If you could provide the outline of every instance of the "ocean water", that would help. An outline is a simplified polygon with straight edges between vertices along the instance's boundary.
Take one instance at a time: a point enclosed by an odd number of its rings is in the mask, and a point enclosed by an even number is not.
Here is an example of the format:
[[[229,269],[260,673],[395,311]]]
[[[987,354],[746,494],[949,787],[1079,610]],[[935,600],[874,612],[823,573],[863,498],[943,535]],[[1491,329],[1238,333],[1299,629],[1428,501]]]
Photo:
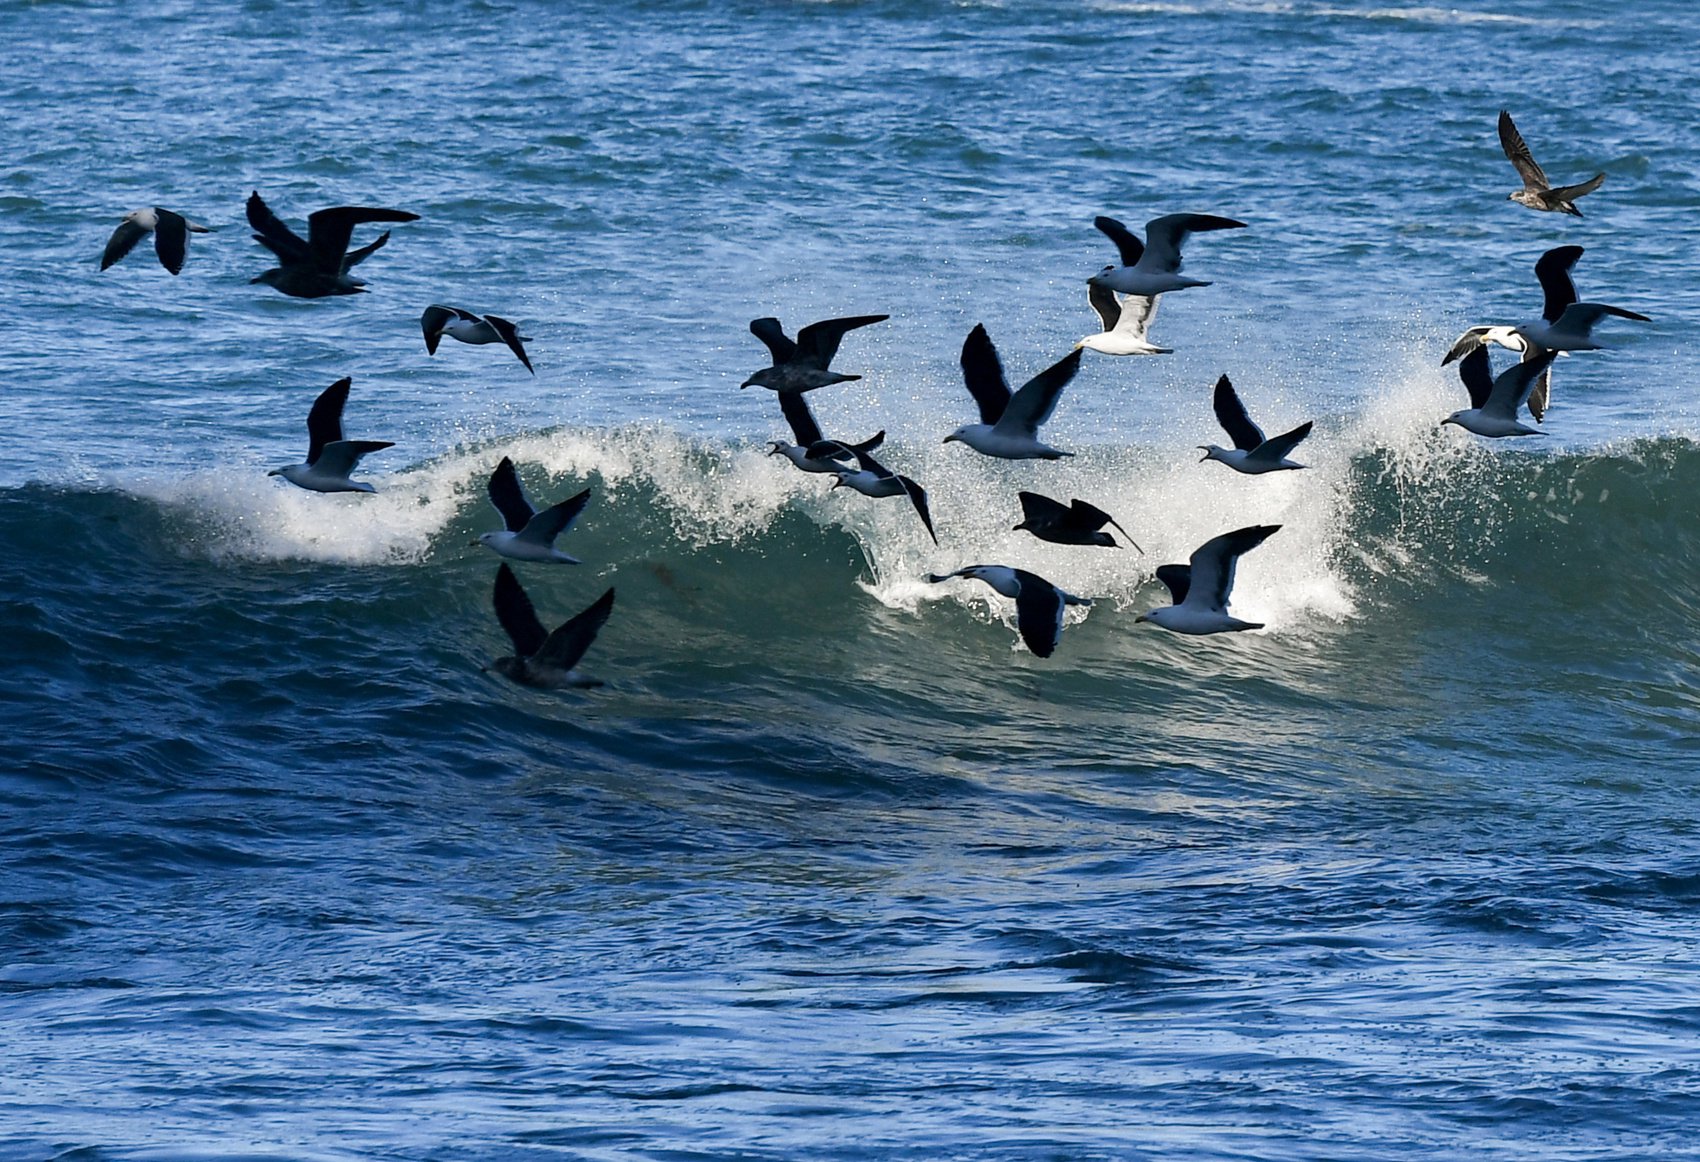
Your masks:
[[[1697,46],[1685,1],[898,3],[33,3],[0,1],[0,229],[7,321],[0,370],[0,1157],[95,1162],[202,1160],[1671,1159],[1700,1154],[1700,498]],[[1152,330],[1169,357],[1087,360],[1045,431],[1073,460],[997,464],[941,437],[974,416],[955,361],[964,335],[983,321],[1018,383],[1095,328],[1083,280],[1114,256],[1093,215],[1140,223],[1179,210],[1231,214],[1249,227],[1191,238],[1187,271],[1214,284],[1165,297]],[[1437,422],[1466,401],[1442,354],[1463,326],[1535,315],[1539,253],[1581,243],[1580,293],[1653,316],[1600,328],[1609,350],[1561,359],[1544,438],[1490,444]],[[550,626],[615,586],[615,613],[585,661],[600,690],[537,693],[480,670],[508,646],[491,612],[485,479],[507,454],[540,502],[595,490],[565,546],[586,564],[518,571]],[[835,366],[864,378],[809,397],[828,434],[890,433],[883,457],[930,490],[940,546],[904,503],[852,496],[763,453],[786,430],[771,393],[736,386],[767,359],[747,321],[890,313],[846,339]],[[370,294],[301,302],[247,282],[270,263],[241,220],[250,189],[293,224],[329,204],[393,205],[420,213],[362,268]],[[1284,527],[1242,562],[1233,608],[1265,631],[1187,640],[1133,621],[1164,597],[1152,574],[1219,532],[1257,522]],[[364,464],[375,496],[310,495],[264,473],[301,457],[311,399],[349,374],[349,434],[396,441]],[[1314,418],[1303,471],[1254,480],[1196,460],[1223,372],[1271,432]],[[978,560],[1020,565],[1094,598],[1046,661],[1021,648],[1007,605],[980,585],[921,579]],[[1050,547],[1012,531],[1018,488],[1099,503],[1146,551]],[[1505,107],[1557,181],[1608,173],[1579,220],[1520,209],[1493,122]],[[211,225],[174,279],[143,248],[102,274],[97,258],[118,216],[157,203]],[[535,378],[500,348],[422,347],[417,316],[432,301],[512,317],[530,337]]]

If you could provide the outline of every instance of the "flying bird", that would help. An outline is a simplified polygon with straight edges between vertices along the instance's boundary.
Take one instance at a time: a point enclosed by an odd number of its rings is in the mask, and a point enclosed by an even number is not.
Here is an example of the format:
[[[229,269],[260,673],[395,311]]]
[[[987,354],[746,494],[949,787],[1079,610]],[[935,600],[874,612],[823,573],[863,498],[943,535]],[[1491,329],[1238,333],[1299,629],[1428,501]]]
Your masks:
[[[774,364],[753,374],[739,387],[760,386],[782,393],[803,392],[838,383],[861,379],[859,375],[831,372],[828,367],[847,331],[887,320],[890,316],[882,314],[831,319],[808,325],[799,331],[795,342],[786,336],[778,319],[770,317],[759,318],[750,322],[750,331],[769,348]]]
[[[1226,612],[1234,581],[1238,558],[1259,545],[1282,526],[1276,525],[1246,527],[1211,539],[1193,553],[1188,565],[1168,564],[1157,567],[1156,576],[1170,590],[1172,605],[1154,609],[1136,617],[1135,622],[1148,622],[1175,632],[1192,635],[1202,635],[1264,628],[1262,623],[1249,623],[1233,617]]]
[[[376,492],[371,484],[350,479],[350,474],[364,455],[393,446],[390,441],[352,441],[343,438],[342,414],[352,382],[350,377],[344,377],[328,387],[318,396],[308,414],[309,448],[305,462],[271,470],[267,476],[279,476],[302,488],[317,492]]]
[[[1598,189],[1605,179],[1603,171],[1585,182],[1569,186],[1552,187],[1541,166],[1535,162],[1529,149],[1507,111],[1501,109],[1498,119],[1498,134],[1504,152],[1519,174],[1524,188],[1508,195],[1507,199],[1536,210],[1561,212],[1579,217],[1583,216],[1573,201]]]
[[[508,565],[504,562],[498,569],[493,590],[493,604],[498,620],[512,641],[515,655],[495,658],[488,667],[522,685],[551,689],[600,687],[601,681],[581,675],[575,668],[611,614],[615,591],[610,587],[598,600],[551,632],[546,632],[529,598]]]
[[[182,216],[160,207],[144,208],[126,214],[106,244],[99,268],[104,271],[122,259],[144,238],[153,233],[155,250],[160,264],[174,276],[179,274],[186,260],[190,233],[209,233],[210,228],[190,221]]]
[[[1214,390],[1213,407],[1219,423],[1233,441],[1234,447],[1229,450],[1212,444],[1198,446],[1206,453],[1201,461],[1217,460],[1244,474],[1260,474],[1282,470],[1300,469],[1306,467],[1285,457],[1310,434],[1313,425],[1310,420],[1285,433],[1268,439],[1251,419],[1228,377],[1225,373],[1218,380]]]
[[[1137,551],[1144,552],[1125,530],[1106,513],[1092,505],[1077,498],[1067,505],[1037,493],[1022,491],[1017,494],[1023,510],[1023,520],[1012,529],[1028,531],[1038,539],[1059,544],[1119,547],[1111,535],[1100,530],[1108,523],[1122,534]]]
[[[840,469],[831,488],[845,486],[874,499],[907,495],[936,546],[938,541],[930,514],[927,494],[923,488],[909,477],[897,474],[878,462],[866,451],[856,446],[848,446],[858,464],[857,470]]]
[[[1460,377],[1469,393],[1472,407],[1455,412],[1442,421],[1442,425],[1454,424],[1481,436],[1496,437],[1539,435],[1544,434],[1522,424],[1516,415],[1528,400],[1537,380],[1541,379],[1556,356],[1554,351],[1545,350],[1524,359],[1496,376],[1492,373],[1489,346],[1479,345],[1463,358],[1459,365]]]
[[[555,539],[570,528],[589,500],[592,491],[588,488],[570,498],[540,511],[534,508],[526,496],[511,458],[504,456],[488,480],[488,494],[493,505],[503,517],[505,530],[480,534],[475,544],[481,544],[505,558],[560,564],[579,564],[580,560],[554,548]]]
[[[359,207],[336,207],[317,211],[308,217],[308,239],[304,241],[275,216],[256,191],[247,201],[247,220],[255,231],[253,238],[275,254],[281,265],[265,271],[249,282],[265,284],[292,297],[313,298],[361,293],[366,283],[347,272],[388,242],[388,231],[367,246],[348,252],[354,226],[372,222],[407,222],[419,219],[417,214],[391,209]]]
[[[1083,337],[1075,345],[1110,355],[1156,355],[1173,353],[1171,349],[1156,346],[1147,339],[1148,329],[1157,308],[1158,295],[1128,295],[1119,299],[1114,291],[1105,286],[1088,282],[1088,301],[1101,319],[1102,332]],[[1100,275],[1110,275],[1116,268],[1107,265]]]
[[[522,344],[530,339],[518,334],[517,326],[508,320],[494,315],[479,316],[458,308],[432,304],[426,308],[421,317],[421,325],[428,354],[434,356],[441,338],[445,335],[460,342],[473,345],[503,343],[512,351],[529,372],[536,373]]]
[[[1050,657],[1056,649],[1063,626],[1065,607],[1069,605],[1091,606],[1092,600],[1067,593],[1042,577],[1027,571],[999,565],[972,565],[944,574],[927,574],[927,581],[936,584],[958,577],[981,580],[1002,596],[1015,600],[1018,632],[1031,652],[1041,658]]]
[[[1094,225],[1117,245],[1122,265],[1108,267],[1088,280],[1089,284],[1130,295],[1153,296],[1176,290],[1211,285],[1206,281],[1188,278],[1179,273],[1182,267],[1181,245],[1190,233],[1246,227],[1244,222],[1214,215],[1178,213],[1152,219],[1146,226],[1146,242],[1142,243],[1128,228],[1116,219],[1101,216],[1094,219]]]
[[[883,443],[885,432],[881,431],[862,443],[854,445],[824,438],[809,408],[804,394],[797,392],[783,392],[777,394],[781,408],[792,430],[796,444],[771,441],[769,455],[782,455],[802,471],[816,473],[839,473],[847,470],[856,450],[871,452]]]
[[[1064,388],[1078,372],[1082,352],[1079,347],[1011,393],[997,352],[983,325],[978,323],[966,339],[959,357],[966,385],[978,406],[982,423],[961,426],[942,442],[962,442],[982,454],[1003,459],[1054,459],[1074,455],[1043,444],[1037,438],[1037,429],[1049,419]]]

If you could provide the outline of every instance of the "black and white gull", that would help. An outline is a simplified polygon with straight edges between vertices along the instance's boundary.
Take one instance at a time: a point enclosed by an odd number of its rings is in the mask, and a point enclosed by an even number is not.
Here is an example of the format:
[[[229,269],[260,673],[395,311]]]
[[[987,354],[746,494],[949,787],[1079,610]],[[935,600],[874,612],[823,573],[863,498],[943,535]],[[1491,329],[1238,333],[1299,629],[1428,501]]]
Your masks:
[[[570,528],[590,499],[591,491],[588,487],[573,497],[538,511],[526,496],[514,465],[509,457],[504,456],[489,479],[487,488],[491,502],[504,519],[505,530],[480,534],[477,542],[504,557],[537,562],[561,564],[579,564],[579,559],[553,548],[555,539]]]
[[[545,630],[527,594],[505,562],[498,569],[493,590],[493,604],[498,620],[514,645],[515,655],[495,658],[489,668],[523,685],[549,689],[602,686],[599,680],[582,675],[575,669],[609,617],[616,593],[612,587],[588,607],[549,633]]]
[[[760,386],[782,393],[803,392],[838,383],[861,379],[859,375],[831,372],[828,367],[846,333],[850,330],[885,321],[890,315],[881,314],[830,319],[808,325],[799,330],[795,343],[786,336],[778,319],[771,317],[758,318],[750,323],[750,331],[768,347],[773,360],[772,365],[751,375],[739,387]]]
[[[909,477],[897,474],[877,461],[865,451],[855,446],[849,446],[858,466],[855,470],[839,469],[832,488],[845,486],[871,498],[908,497],[934,542],[938,545],[938,539],[931,519],[927,494],[921,486]]]
[[[314,212],[308,219],[308,239],[302,240],[272,212],[256,191],[248,199],[246,212],[256,240],[277,256],[281,266],[264,271],[249,282],[268,285],[291,297],[314,298],[361,293],[366,283],[347,272],[388,242],[388,231],[369,245],[349,252],[354,226],[374,222],[410,222],[418,219],[419,214],[391,209],[364,207],[334,207]]]
[[[1276,525],[1247,527],[1215,537],[1194,551],[1188,565],[1164,564],[1156,570],[1157,579],[1163,582],[1171,594],[1172,605],[1154,609],[1138,616],[1135,622],[1149,622],[1165,629],[1188,635],[1204,635],[1264,628],[1262,623],[1245,622],[1226,613],[1239,557],[1259,545],[1282,526]]]
[[[279,476],[302,488],[317,492],[376,492],[371,484],[350,479],[350,475],[363,455],[394,446],[390,441],[352,441],[343,438],[342,414],[351,386],[351,377],[344,377],[328,387],[317,397],[308,414],[309,448],[305,462],[271,470],[267,476]]]
[[[1563,212],[1578,217],[1584,216],[1574,203],[1576,199],[1595,191],[1606,180],[1603,171],[1585,182],[1554,188],[1541,167],[1533,158],[1531,152],[1507,111],[1501,109],[1498,119],[1498,135],[1504,152],[1517,171],[1523,183],[1523,188],[1508,195],[1507,199],[1535,210]]]
[[[1285,457],[1311,433],[1313,423],[1308,421],[1285,433],[1268,439],[1250,417],[1227,375],[1219,377],[1214,389],[1213,408],[1219,423],[1233,441],[1234,448],[1223,448],[1216,445],[1200,445],[1205,454],[1202,461],[1216,460],[1244,474],[1260,474],[1277,471],[1300,469],[1306,467]]]
[[[161,265],[174,276],[179,274],[185,262],[191,233],[210,233],[210,228],[190,221],[183,216],[161,207],[145,207],[133,211],[123,217],[103,251],[100,267],[102,272],[122,259],[146,236],[153,234],[156,254]]]
[[[965,384],[978,406],[982,423],[961,426],[942,442],[961,442],[984,455],[1004,459],[1055,459],[1074,455],[1039,442],[1036,430],[1049,419],[1065,386],[1073,379],[1080,366],[1081,352],[1079,347],[1011,393],[997,352],[983,325],[978,323],[965,340],[960,358]]]
[[[936,584],[958,577],[980,580],[1000,594],[1016,602],[1017,628],[1028,649],[1038,657],[1045,658],[1053,654],[1060,639],[1066,605],[1091,606],[1092,600],[1067,593],[1047,580],[1028,571],[1000,565],[972,565],[944,574],[927,574],[927,581]]]
[[[1119,547],[1113,536],[1101,530],[1108,523],[1122,534],[1137,551],[1144,552],[1125,530],[1110,515],[1077,497],[1067,505],[1048,497],[1028,491],[1022,491],[1017,494],[1023,510],[1023,521],[1012,528],[1016,531],[1025,530],[1040,540],[1060,544],[1108,547]]]
[[[1442,421],[1442,425],[1453,424],[1484,437],[1530,436],[1544,434],[1521,423],[1516,416],[1527,402],[1538,380],[1543,377],[1556,355],[1554,351],[1541,351],[1520,361],[1496,376],[1492,373],[1489,346],[1480,344],[1461,359],[1459,366],[1460,377],[1470,395],[1472,407],[1455,412]]]
[[[1102,332],[1082,337],[1075,346],[1115,356],[1171,354],[1173,350],[1153,345],[1146,336],[1157,307],[1158,295],[1129,295],[1120,297],[1108,287],[1088,282],[1088,301],[1101,319]],[[1106,266],[1102,273],[1107,274],[1114,270],[1114,266]]]
[[[425,309],[421,317],[421,326],[428,354],[434,355],[441,339],[444,335],[469,345],[505,344],[526,368],[535,375],[534,369],[522,344],[531,340],[518,334],[518,327],[507,319],[492,315],[480,316],[459,308],[433,304]]]
[[[1089,284],[1130,295],[1153,296],[1177,290],[1210,285],[1208,281],[1193,279],[1179,274],[1182,267],[1181,245],[1190,233],[1246,227],[1245,223],[1216,215],[1179,213],[1162,216],[1146,224],[1146,239],[1143,244],[1121,221],[1104,216],[1094,218],[1094,225],[1115,243],[1121,258],[1122,266],[1110,266],[1088,280]]]
[[[885,435],[883,430],[859,444],[849,444],[839,441],[825,439],[809,408],[805,395],[799,392],[780,392],[778,396],[782,411],[791,427],[796,444],[771,441],[769,455],[782,455],[802,471],[814,473],[840,473],[848,470],[856,451],[870,452],[882,445]]]

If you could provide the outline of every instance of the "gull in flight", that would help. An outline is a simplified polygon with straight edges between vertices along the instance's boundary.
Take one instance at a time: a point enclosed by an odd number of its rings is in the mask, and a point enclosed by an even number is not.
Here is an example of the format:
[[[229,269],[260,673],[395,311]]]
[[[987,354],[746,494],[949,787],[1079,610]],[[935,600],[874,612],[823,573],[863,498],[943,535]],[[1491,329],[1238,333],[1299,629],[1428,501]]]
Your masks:
[[[1101,530],[1106,523],[1119,531],[1138,552],[1144,552],[1125,530],[1105,512],[1076,497],[1067,505],[1037,493],[1022,491],[1017,494],[1023,510],[1023,520],[1012,529],[1029,531],[1036,538],[1052,543],[1087,546],[1120,547],[1111,535]]]
[[[984,582],[1001,595],[1016,601],[1017,627],[1023,641],[1034,655],[1045,659],[1054,653],[1062,632],[1065,607],[1069,605],[1091,606],[1092,600],[1067,593],[1042,577],[1027,571],[999,565],[971,565],[946,574],[927,574],[927,580],[935,585],[956,577],[976,579]]]
[[[1539,435],[1544,434],[1519,422],[1516,415],[1528,400],[1537,380],[1543,376],[1556,356],[1554,351],[1542,351],[1517,363],[1495,377],[1492,371],[1488,345],[1479,345],[1463,358],[1459,365],[1460,377],[1469,393],[1472,407],[1452,413],[1441,424],[1454,424],[1481,436],[1492,437]]]
[[[760,386],[782,393],[803,392],[842,382],[858,380],[861,376],[833,372],[828,369],[845,333],[851,330],[887,320],[890,316],[882,314],[831,319],[806,326],[799,331],[795,342],[786,336],[778,319],[769,317],[752,320],[749,330],[769,348],[774,364],[753,374],[739,387]]]
[[[857,446],[848,446],[858,463],[857,470],[840,468],[832,488],[847,486],[864,495],[875,498],[907,496],[936,545],[938,540],[930,515],[927,495],[924,489],[910,478],[894,473]]]
[[[526,496],[511,458],[504,456],[488,480],[488,494],[493,505],[503,517],[505,530],[480,534],[475,544],[481,544],[502,556],[514,559],[559,564],[579,564],[580,560],[554,548],[555,539],[569,529],[586,505],[591,495],[589,487],[570,498],[540,511],[534,508]]]
[[[782,455],[802,471],[816,473],[838,473],[846,471],[856,451],[871,452],[883,443],[885,432],[881,431],[862,443],[853,445],[824,438],[809,408],[804,393],[783,392],[777,394],[781,408],[792,430],[796,443],[771,442],[769,455]]]
[[[348,252],[354,226],[372,222],[407,222],[419,219],[417,214],[392,209],[359,207],[332,207],[309,215],[307,241],[300,238],[272,212],[255,191],[247,202],[247,218],[254,231],[253,238],[275,254],[281,265],[265,271],[249,282],[265,284],[292,297],[313,298],[361,293],[366,283],[347,272],[388,242],[388,230],[368,246]]]
[[[1037,430],[1051,415],[1063,389],[1078,371],[1082,352],[1078,347],[1052,366],[1039,373],[1012,394],[1008,387],[1000,359],[982,323],[973,328],[962,347],[960,361],[966,385],[978,405],[982,423],[961,426],[942,442],[960,441],[984,455],[1006,459],[1055,459],[1074,455],[1045,445],[1037,439]]]
[[[1088,301],[1100,317],[1103,330],[1099,333],[1086,336],[1075,345],[1110,355],[1156,355],[1173,353],[1171,349],[1156,346],[1147,340],[1147,332],[1157,307],[1158,295],[1128,295],[1119,299],[1115,292],[1104,286],[1088,282]],[[1106,276],[1116,269],[1107,265],[1101,273]]]
[[[107,243],[99,267],[104,271],[125,257],[142,239],[153,233],[155,250],[160,264],[174,276],[179,274],[186,260],[190,233],[209,233],[211,228],[192,222],[180,215],[160,207],[143,208],[125,215]]]
[[[1178,213],[1152,219],[1146,226],[1146,240],[1143,244],[1128,228],[1116,219],[1101,216],[1094,219],[1094,225],[1117,245],[1123,265],[1108,267],[1088,280],[1089,284],[1129,295],[1154,296],[1176,290],[1211,285],[1206,281],[1188,278],[1179,273],[1182,267],[1181,245],[1190,233],[1246,227],[1244,222],[1214,215]]]
[[[421,325],[428,354],[434,355],[441,339],[445,335],[466,344],[479,345],[504,343],[531,373],[535,371],[522,345],[529,338],[519,335],[517,326],[509,320],[493,315],[479,316],[458,308],[431,304],[421,315]]]
[[[315,401],[308,414],[309,448],[305,462],[272,470],[266,475],[283,477],[286,481],[308,490],[318,492],[376,492],[371,484],[350,479],[350,474],[364,455],[393,446],[390,441],[356,441],[343,439],[342,414],[351,386],[351,377],[344,377],[326,388]]]
[[[1310,420],[1286,433],[1267,439],[1251,419],[1228,377],[1224,373],[1215,385],[1213,405],[1219,423],[1233,441],[1234,447],[1227,449],[1214,445],[1198,446],[1206,453],[1201,462],[1215,459],[1244,474],[1260,474],[1283,470],[1300,469],[1306,467],[1285,457],[1310,434],[1313,425]]]
[[[1175,632],[1192,635],[1202,635],[1264,628],[1263,624],[1246,622],[1228,615],[1227,607],[1234,581],[1238,557],[1259,545],[1282,526],[1267,525],[1247,527],[1212,538],[1193,553],[1188,565],[1166,564],[1156,569],[1156,576],[1170,590],[1172,605],[1154,609],[1138,616],[1135,622],[1148,622]]]
[[[614,588],[608,589],[598,600],[551,632],[546,632],[529,598],[508,565],[504,562],[498,569],[493,591],[493,604],[498,620],[512,642],[516,655],[496,658],[488,667],[520,684],[549,689],[598,687],[602,682],[579,673],[575,668],[608,619],[614,603]]]
[[[1498,132],[1502,148],[1522,179],[1524,188],[1508,195],[1507,199],[1536,210],[1561,212],[1579,217],[1583,216],[1573,201],[1598,189],[1605,179],[1603,171],[1585,182],[1569,186],[1552,187],[1541,166],[1535,162],[1529,149],[1507,111],[1501,109],[1498,120]]]

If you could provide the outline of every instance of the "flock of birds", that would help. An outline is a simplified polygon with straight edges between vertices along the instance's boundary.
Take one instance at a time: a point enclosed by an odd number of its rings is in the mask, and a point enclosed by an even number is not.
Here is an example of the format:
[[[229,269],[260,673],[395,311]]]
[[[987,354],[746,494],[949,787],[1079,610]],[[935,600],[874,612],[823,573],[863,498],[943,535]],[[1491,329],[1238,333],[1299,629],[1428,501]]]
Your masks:
[[[1116,218],[1097,217],[1093,224],[1114,243],[1120,259],[1087,280],[1087,297],[1103,328],[1080,339],[1068,354],[1011,391],[997,350],[983,324],[970,331],[960,353],[961,374],[980,417],[944,438],[1002,460],[1053,460],[1072,455],[1038,438],[1088,350],[1115,356],[1171,354],[1147,337],[1161,295],[1211,284],[1182,274],[1182,245],[1190,234],[1244,228],[1246,223],[1212,214],[1176,213],[1149,220],[1143,241]],[[1552,364],[1561,353],[1599,349],[1591,330],[1605,316],[1644,321],[1648,317],[1619,307],[1580,300],[1570,273],[1584,249],[1571,245],[1546,251],[1534,268],[1545,299],[1539,321],[1471,327],[1448,351],[1442,366],[1455,362],[1472,404],[1441,421],[1485,437],[1540,435],[1518,418],[1525,409],[1538,424],[1549,406]],[[508,563],[578,564],[554,545],[590,502],[590,489],[540,510],[527,498],[512,460],[504,456],[488,480],[488,493],[505,526],[473,541],[502,557],[493,588],[493,607],[515,650],[487,667],[522,684],[552,688],[598,684],[576,668],[613,610],[613,588],[550,633]],[[906,498],[937,545],[926,489],[874,459],[886,432],[855,442],[825,437],[807,405],[806,393],[861,378],[829,366],[848,332],[884,321],[888,315],[863,315],[815,322],[788,338],[778,318],[756,318],[749,329],[768,349],[772,363],[741,383],[774,391],[795,442],[774,441],[770,453],[870,498]],[[283,224],[255,191],[245,206],[253,236],[280,264],[249,280],[301,299],[351,295],[366,288],[350,271],[388,243],[389,230],[359,249],[349,250],[358,225],[413,222],[413,212],[373,207],[333,207],[310,214],[306,240]],[[1280,525],[1253,525],[1214,536],[1192,553],[1189,562],[1156,568],[1172,600],[1135,618],[1181,634],[1201,635],[1263,628],[1227,612],[1238,560],[1280,529]],[[346,439],[342,419],[352,381],[344,377],[323,390],[309,410],[307,458],[269,472],[303,489],[323,493],[376,491],[352,475],[363,456],[393,446],[389,441]],[[976,579],[1015,603],[1017,630],[1030,652],[1048,658],[1058,646],[1067,606],[1092,604],[1030,571],[998,564],[977,564],[926,577],[931,584]],[[1213,411],[1233,446],[1200,445],[1204,458],[1250,476],[1301,468],[1289,455],[1312,431],[1311,421],[1269,438],[1253,420],[1225,374],[1214,387]],[[1023,519],[1014,528],[1059,545],[1119,548],[1107,525],[1142,550],[1108,513],[1079,497],[1064,503],[1034,491],[1018,492]],[[125,215],[100,260],[105,271],[151,234],[159,261],[174,276],[184,267],[191,235],[210,229],[155,206]],[[1507,113],[1499,113],[1500,144],[1524,182],[1508,199],[1532,209],[1581,216],[1574,201],[1600,187],[1605,174],[1568,186],[1552,187]],[[469,345],[503,344],[535,375],[516,324],[501,317],[433,303],[420,318],[429,355],[445,336]],[[1495,374],[1489,353],[1495,345],[1519,354],[1518,362]]]

